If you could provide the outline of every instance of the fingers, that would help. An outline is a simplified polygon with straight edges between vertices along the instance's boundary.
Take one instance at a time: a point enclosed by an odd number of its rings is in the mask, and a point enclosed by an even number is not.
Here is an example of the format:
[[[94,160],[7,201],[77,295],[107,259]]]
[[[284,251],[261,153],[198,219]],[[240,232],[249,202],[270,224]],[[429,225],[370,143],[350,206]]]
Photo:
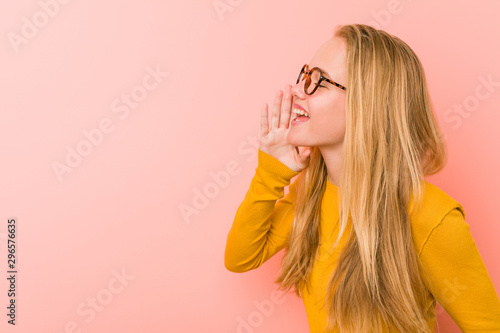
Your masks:
[[[281,109],[282,91],[278,90],[275,97],[275,103],[274,103],[272,119],[271,130],[276,129],[278,128],[279,124]]]
[[[268,134],[269,130],[268,115],[268,110],[267,103],[265,103],[262,105],[261,112],[261,137],[262,137]]]
[[[307,159],[311,153],[311,148],[309,147],[302,147],[296,146],[295,149],[297,153],[301,160],[307,160]]]
[[[268,113],[268,109],[267,104],[262,104],[261,115],[261,135],[267,135],[271,131],[275,129],[282,128],[288,129],[291,117],[292,100],[292,96],[290,92],[292,86],[288,85],[285,88],[283,107],[284,109],[282,112],[282,105],[283,91],[279,89],[276,93],[273,108],[271,120],[271,125],[269,128]]]
[[[290,92],[291,86],[287,85],[285,88],[284,100],[283,104],[283,108],[280,121],[279,127],[282,128],[288,128],[289,122],[291,115],[292,97]]]
[[[306,147],[301,154],[301,158],[302,156],[305,160],[306,159],[310,156],[311,152],[311,148],[307,147]]]

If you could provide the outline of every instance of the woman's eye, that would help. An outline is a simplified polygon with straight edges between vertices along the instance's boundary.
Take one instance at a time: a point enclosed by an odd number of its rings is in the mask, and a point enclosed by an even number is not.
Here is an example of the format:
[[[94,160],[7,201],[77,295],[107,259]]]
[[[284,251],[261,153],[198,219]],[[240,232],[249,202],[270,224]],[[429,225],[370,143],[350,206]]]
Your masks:
[[[326,86],[320,85],[318,86],[321,87],[326,88]]]

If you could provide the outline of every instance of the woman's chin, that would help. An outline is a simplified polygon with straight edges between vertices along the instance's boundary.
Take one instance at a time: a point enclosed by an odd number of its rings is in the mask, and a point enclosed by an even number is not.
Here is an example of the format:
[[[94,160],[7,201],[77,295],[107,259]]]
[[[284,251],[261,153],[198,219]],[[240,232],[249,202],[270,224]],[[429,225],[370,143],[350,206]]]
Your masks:
[[[292,145],[295,146],[308,146],[304,139],[302,138],[291,130],[291,131],[288,132],[287,137],[287,142]]]

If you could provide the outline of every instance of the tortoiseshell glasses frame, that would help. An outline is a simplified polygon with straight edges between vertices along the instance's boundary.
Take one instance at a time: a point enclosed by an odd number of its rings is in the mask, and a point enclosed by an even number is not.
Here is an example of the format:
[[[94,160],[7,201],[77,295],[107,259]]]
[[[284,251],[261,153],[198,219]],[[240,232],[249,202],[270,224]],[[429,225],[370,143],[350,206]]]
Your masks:
[[[308,64],[304,64],[297,79],[296,85],[297,84],[301,81],[301,78],[302,74],[305,74],[302,80],[306,79],[306,81],[304,87],[304,92],[308,95],[312,95],[317,89],[320,85],[322,81],[326,81],[336,86],[341,89],[346,90],[346,87],[323,76],[323,73],[321,69],[317,67],[312,68],[309,72]],[[311,73],[316,70],[318,70],[320,74],[320,78],[319,78],[318,82],[311,93],[307,93],[307,89],[311,83],[311,77],[310,73]]]

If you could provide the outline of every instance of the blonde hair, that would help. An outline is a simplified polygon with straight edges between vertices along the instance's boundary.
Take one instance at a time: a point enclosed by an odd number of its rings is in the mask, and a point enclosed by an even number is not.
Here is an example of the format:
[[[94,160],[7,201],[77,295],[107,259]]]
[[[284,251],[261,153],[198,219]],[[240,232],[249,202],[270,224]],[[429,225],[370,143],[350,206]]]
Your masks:
[[[342,38],[346,46],[346,129],[343,146],[341,171],[338,190],[339,232],[334,249],[345,232],[347,241],[339,256],[338,263],[329,280],[327,291],[327,332],[336,327],[342,332],[368,332],[381,330],[382,320],[388,327],[392,325],[402,332],[429,332],[424,302],[427,295],[425,272],[415,251],[411,232],[409,204],[412,199],[416,210],[421,204],[425,176],[439,172],[445,166],[447,154],[440,130],[434,115],[422,65],[416,55],[407,44],[397,37],[367,25],[354,24],[340,26],[333,35]],[[281,290],[295,287],[295,293],[300,296],[300,289],[306,286],[319,250],[321,201],[327,184],[327,170],[322,156],[317,147],[313,147],[308,167],[297,176],[297,196],[294,220],[286,245],[286,251],[281,264],[281,273],[276,282]]]

